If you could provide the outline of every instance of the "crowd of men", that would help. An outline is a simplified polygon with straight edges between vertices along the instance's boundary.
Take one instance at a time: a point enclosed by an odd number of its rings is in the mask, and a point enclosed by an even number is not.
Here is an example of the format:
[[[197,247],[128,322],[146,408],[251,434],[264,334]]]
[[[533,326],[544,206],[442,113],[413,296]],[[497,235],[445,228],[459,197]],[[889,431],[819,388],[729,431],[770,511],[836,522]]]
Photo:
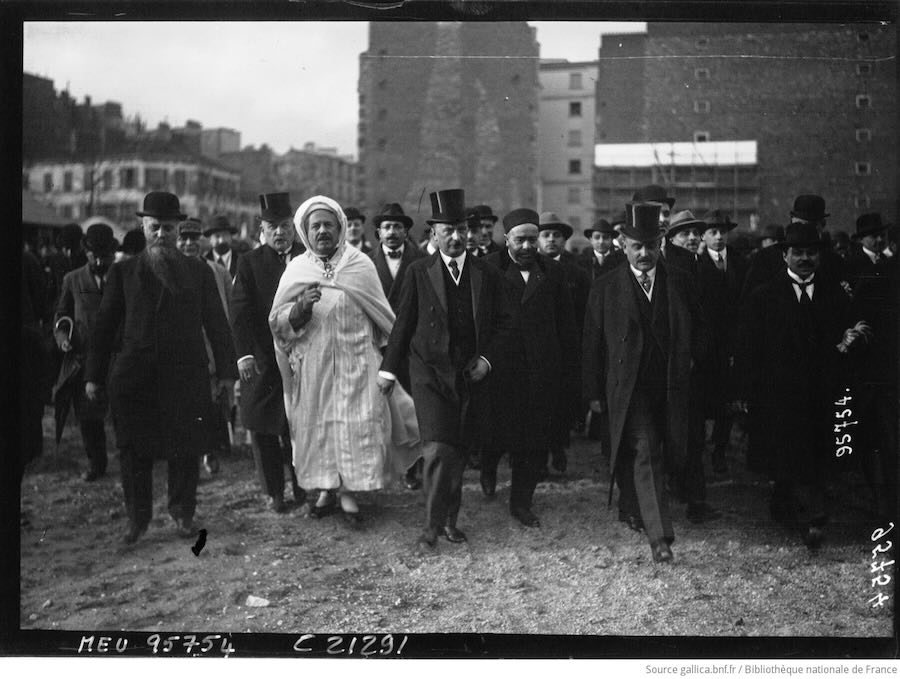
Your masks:
[[[730,236],[737,225],[723,209],[701,216],[679,209],[662,186],[639,189],[620,215],[583,231],[591,246],[581,254],[565,248],[574,228],[553,213],[517,207],[501,217],[488,205],[467,206],[463,189],[434,191],[424,241],[411,240],[412,219],[394,202],[371,219],[377,243],[365,241],[365,214],[317,195],[295,212],[287,193],[261,194],[258,243],[243,253],[236,248],[236,230],[223,215],[204,224],[183,214],[176,195],[153,191],[143,199],[139,243],[122,251],[108,225],[94,224],[82,237],[63,233],[63,265],[42,263],[26,250],[23,262],[23,375],[41,371],[40,330],[50,298],[58,378],[52,396],[72,400],[88,461],[87,482],[106,475],[105,414],[112,412],[129,521],[124,540],[132,544],[146,531],[151,517],[153,459],[168,461],[168,508],[180,536],[192,536],[199,468],[218,471],[217,451],[227,449],[236,406],[250,438],[260,486],[273,512],[286,513],[285,484],[289,478],[294,504],[308,502],[313,518],[339,510],[355,526],[362,521],[352,491],[378,489],[393,464],[410,490],[424,489],[425,518],[417,549],[433,551],[440,536],[454,543],[468,540],[457,524],[465,466],[478,468],[483,495],[496,496],[498,462],[507,455],[512,473],[508,511],[523,527],[539,527],[531,499],[550,466],[564,473],[571,431],[584,429],[608,459],[620,522],[646,535],[655,562],[672,562],[674,533],[669,502],[686,502],[688,520],[699,524],[722,516],[706,499],[706,422],[712,421],[712,472],[727,473],[726,452],[734,423],[748,433],[747,467],[772,479],[771,517],[796,532],[811,551],[820,547],[829,511],[828,489],[839,462],[851,459],[865,475],[875,515],[890,518],[896,505],[897,335],[897,232],[875,212],[859,216],[852,239],[828,238],[826,201],[817,195],[798,195],[785,226],[769,225],[751,253]],[[32,390],[22,401],[25,464],[40,451],[41,390]],[[503,245],[494,237],[502,224]]]

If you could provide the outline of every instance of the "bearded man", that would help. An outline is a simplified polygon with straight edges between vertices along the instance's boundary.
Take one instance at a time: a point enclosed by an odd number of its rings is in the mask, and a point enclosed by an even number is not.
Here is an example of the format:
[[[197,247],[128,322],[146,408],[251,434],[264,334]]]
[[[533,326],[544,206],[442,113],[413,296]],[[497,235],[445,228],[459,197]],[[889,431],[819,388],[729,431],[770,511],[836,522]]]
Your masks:
[[[122,482],[129,523],[122,541],[131,545],[145,532],[152,517],[152,469],[155,452],[163,451],[168,463],[168,508],[180,537],[192,537],[199,467],[198,453],[202,448],[209,398],[208,358],[203,332],[210,341],[219,381],[228,390],[237,376],[231,334],[211,270],[199,258],[186,256],[176,249],[176,224],[183,219],[178,198],[172,193],[152,192],[146,195],[140,212],[147,248],[137,256],[111,266],[95,325],[85,370],[85,394],[91,401],[100,397],[107,374],[111,407],[121,459]],[[112,368],[108,371],[114,348],[117,353]],[[116,338],[121,330],[121,345],[116,348]]]

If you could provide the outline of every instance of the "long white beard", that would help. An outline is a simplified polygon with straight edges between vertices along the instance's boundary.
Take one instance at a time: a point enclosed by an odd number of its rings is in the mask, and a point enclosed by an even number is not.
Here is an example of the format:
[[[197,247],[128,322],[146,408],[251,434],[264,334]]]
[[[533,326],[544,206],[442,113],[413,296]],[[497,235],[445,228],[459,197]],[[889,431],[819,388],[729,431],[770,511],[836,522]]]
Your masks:
[[[181,290],[181,285],[176,272],[179,258],[183,256],[173,245],[153,244],[144,250],[150,270],[163,286],[173,294],[179,294]]]

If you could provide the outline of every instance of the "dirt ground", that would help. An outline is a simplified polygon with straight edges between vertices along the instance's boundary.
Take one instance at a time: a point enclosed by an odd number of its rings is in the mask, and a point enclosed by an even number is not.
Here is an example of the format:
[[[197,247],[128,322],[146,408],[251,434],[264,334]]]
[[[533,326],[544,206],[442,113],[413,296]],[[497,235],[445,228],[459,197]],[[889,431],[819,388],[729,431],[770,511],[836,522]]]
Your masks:
[[[79,480],[85,461],[76,427],[70,424],[58,453],[51,439],[52,425],[49,409],[45,422],[45,453],[26,474],[21,491],[21,625],[23,629],[261,632],[458,632],[546,634],[865,637],[893,636],[893,588],[872,585],[872,532],[880,526],[865,511],[864,487],[852,473],[840,481],[825,544],[818,554],[810,554],[797,537],[767,519],[768,486],[764,479],[743,471],[743,443],[736,429],[729,452],[729,475],[710,475],[709,500],[725,517],[703,526],[687,522],[683,505],[673,504],[676,538],[672,566],[655,565],[645,539],[626,528],[606,506],[608,471],[596,443],[573,436],[569,470],[539,485],[534,507],[543,525],[538,529],[521,528],[508,514],[509,468],[502,462],[497,498],[483,498],[476,470],[466,470],[460,526],[470,536],[467,544],[440,543],[436,554],[421,556],[412,549],[424,515],[421,494],[398,487],[361,495],[362,527],[353,529],[337,515],[315,520],[300,506],[281,516],[265,510],[249,452],[236,447],[213,478],[201,471],[196,526],[207,530],[207,544],[197,557],[190,549],[195,542],[178,538],[166,511],[164,461],[155,465],[154,518],[147,533],[133,547],[120,545],[126,523],[116,453],[111,452],[109,475],[94,484]],[[892,596],[881,609],[869,602],[880,591]],[[265,606],[248,606],[248,596],[265,599]]]

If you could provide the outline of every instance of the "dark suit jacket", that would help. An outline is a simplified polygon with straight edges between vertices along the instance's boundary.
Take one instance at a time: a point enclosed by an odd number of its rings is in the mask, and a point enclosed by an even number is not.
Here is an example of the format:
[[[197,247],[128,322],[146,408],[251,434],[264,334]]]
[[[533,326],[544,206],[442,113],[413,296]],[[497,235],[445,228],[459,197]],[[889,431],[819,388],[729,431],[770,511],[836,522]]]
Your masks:
[[[595,280],[620,264],[627,263],[627,258],[621,250],[614,248],[609,251],[605,257],[602,265],[599,264],[595,255],[592,249],[586,250],[577,260],[578,264],[589,274],[591,281]]]
[[[228,271],[232,281],[236,275],[238,267],[238,263],[242,256],[242,253],[232,247],[231,250],[231,259]],[[211,250],[206,254],[206,259],[216,262],[218,261],[217,256],[213,250]]]
[[[410,240],[404,244],[404,250],[400,260],[400,266],[397,272],[396,278],[391,277],[387,259],[383,248],[379,243],[369,254],[375,265],[384,293],[388,300],[391,307],[396,313],[403,281],[409,265],[413,262],[428,255],[417,247]]]
[[[645,341],[630,266],[619,266],[594,282],[590,294],[584,332],[583,357],[583,386],[585,401],[597,399],[606,402],[609,414],[611,451],[610,468],[614,470],[626,418],[638,375],[643,345]],[[664,436],[667,456],[680,466],[687,457],[688,416],[691,363],[703,360],[708,349],[708,338],[704,320],[687,274],[676,269],[669,269],[661,260],[657,265],[657,276],[664,275],[668,306],[668,348],[666,420]]]
[[[285,268],[275,250],[266,244],[245,254],[240,260],[233,288],[229,314],[237,358],[252,355],[260,372],[251,383],[241,383],[240,408],[242,424],[252,431],[276,435],[282,434],[287,423],[284,408],[282,380],[276,362],[272,336],[268,318],[280,278]],[[291,249],[292,257],[301,254],[305,248],[296,240]]]
[[[669,242],[665,245],[664,260],[668,268],[678,268],[686,272],[692,276],[697,276],[700,262],[700,257],[686,249]]]
[[[119,446],[134,444],[190,447],[201,445],[206,429],[203,423],[209,412],[210,393],[207,351],[203,331],[211,343],[219,378],[236,378],[235,356],[228,325],[212,272],[203,261],[179,254],[174,265],[174,274],[181,291],[176,295],[165,289],[153,274],[144,254],[115,264],[110,269],[92,336],[85,372],[85,380],[104,384],[109,373],[109,395]],[[110,372],[108,367],[120,326],[122,342]]]
[[[854,290],[861,279],[870,277],[875,275],[877,265],[866,255],[860,244],[855,244],[851,248],[847,263],[847,270],[848,280]]]
[[[540,254],[527,284],[505,249],[487,257],[486,261],[498,267],[502,271],[506,306],[515,323],[513,339],[503,360],[497,367],[491,391],[494,413],[491,431],[494,435],[493,447],[513,453],[525,450],[545,449],[553,445],[564,445],[577,407],[580,402],[577,346],[579,342],[568,279],[562,265]]]
[[[578,265],[576,256],[566,251],[561,254],[559,263],[562,267],[566,281],[566,286],[571,298],[578,337],[580,338],[583,332],[584,320],[588,296],[592,281],[589,275]]]
[[[91,333],[94,327],[96,318],[100,308],[102,294],[87,264],[66,274],[63,279],[62,290],[54,318],[54,324],[63,317],[67,317],[73,320],[72,342],[74,351],[83,356],[88,353]]]
[[[756,289],[776,278],[786,268],[782,248],[778,245],[772,245],[756,252],[749,260],[741,297],[742,302],[748,299],[751,293]],[[831,249],[826,248],[821,251],[819,269],[816,277],[839,283],[847,280],[847,264],[840,256]]]
[[[439,253],[417,260],[410,265],[403,283],[396,319],[386,350],[381,369],[396,374],[404,357],[409,357],[412,394],[415,403],[421,440],[463,445],[479,435],[488,414],[485,392],[494,376],[490,373],[481,382],[470,385],[468,389],[461,387],[458,371],[451,363],[445,284],[443,274],[444,264]],[[476,257],[466,256],[464,267],[469,269],[476,336],[476,352],[496,367],[502,359],[512,331],[512,320],[506,308],[500,271]],[[462,412],[468,401],[467,416]]]

